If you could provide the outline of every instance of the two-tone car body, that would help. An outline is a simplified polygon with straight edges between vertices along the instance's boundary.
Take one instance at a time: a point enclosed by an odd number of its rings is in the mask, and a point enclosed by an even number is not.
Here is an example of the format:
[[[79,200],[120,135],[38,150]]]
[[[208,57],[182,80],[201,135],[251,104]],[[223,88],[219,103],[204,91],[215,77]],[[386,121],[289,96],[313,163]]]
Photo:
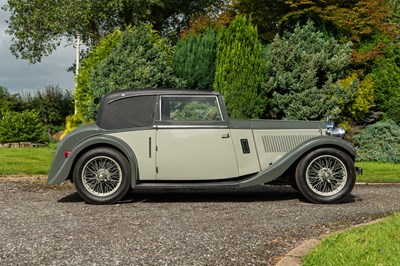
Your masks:
[[[350,194],[354,186],[356,177],[355,158],[355,149],[347,142],[340,138],[327,135],[336,132],[331,127],[328,131],[325,122],[261,120],[237,120],[229,119],[221,96],[216,92],[210,92],[186,90],[155,90],[135,90],[114,92],[107,95],[101,101],[96,123],[80,127],[67,135],[59,144],[48,178],[48,184],[59,184],[68,179],[74,183],[78,192],[86,201],[96,204],[104,204],[117,202],[132,188],[148,187],[173,188],[244,187],[270,183],[289,184],[301,191],[304,196],[312,202],[323,203],[336,203],[345,200]]]

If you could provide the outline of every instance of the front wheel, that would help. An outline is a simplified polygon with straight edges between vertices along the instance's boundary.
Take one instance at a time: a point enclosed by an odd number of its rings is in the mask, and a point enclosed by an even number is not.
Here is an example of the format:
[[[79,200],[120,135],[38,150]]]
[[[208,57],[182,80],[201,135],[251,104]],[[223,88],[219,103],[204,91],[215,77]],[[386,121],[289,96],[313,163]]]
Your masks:
[[[80,157],[76,164],[73,176],[75,187],[82,198],[86,201],[93,204],[111,204],[116,202],[126,195],[130,186],[130,169],[128,160],[120,153],[110,148],[96,148],[87,152]]]
[[[301,160],[296,169],[296,183],[301,193],[309,200],[315,203],[339,203],[345,200],[350,194],[355,185],[356,177],[355,167],[352,160],[349,155],[339,150],[331,148],[322,148],[311,152],[308,154]]]

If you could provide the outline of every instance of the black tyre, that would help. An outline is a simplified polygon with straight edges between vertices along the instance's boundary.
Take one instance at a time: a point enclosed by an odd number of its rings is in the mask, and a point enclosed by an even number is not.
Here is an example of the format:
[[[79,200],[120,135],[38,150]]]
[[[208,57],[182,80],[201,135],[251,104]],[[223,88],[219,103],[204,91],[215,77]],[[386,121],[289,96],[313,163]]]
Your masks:
[[[296,183],[301,193],[309,200],[315,203],[324,203],[326,204],[339,203],[348,198],[355,184],[356,178],[356,173],[353,161],[349,155],[339,150],[331,148],[322,148],[311,152],[304,157],[299,163],[296,169]]]
[[[74,169],[73,178],[76,189],[82,198],[89,203],[96,204],[111,204],[116,202],[126,195],[130,187],[130,169],[128,160],[120,153],[110,148],[95,148],[82,155],[78,160]]]

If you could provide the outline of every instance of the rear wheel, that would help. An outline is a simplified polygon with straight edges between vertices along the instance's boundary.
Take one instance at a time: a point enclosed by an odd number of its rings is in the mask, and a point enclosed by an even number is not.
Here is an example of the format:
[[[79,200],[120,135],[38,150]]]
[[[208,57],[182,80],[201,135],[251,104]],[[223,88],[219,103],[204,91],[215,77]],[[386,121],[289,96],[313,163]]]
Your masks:
[[[82,155],[77,162],[73,175],[75,187],[83,199],[92,204],[110,204],[116,202],[126,195],[130,186],[130,169],[128,160],[120,153],[110,148],[95,148]]]
[[[350,194],[354,186],[356,178],[356,174],[352,159],[345,153],[339,150],[331,148],[320,148],[306,155],[299,163],[296,170],[296,183],[301,193],[309,200],[315,203],[338,203],[344,201]]]

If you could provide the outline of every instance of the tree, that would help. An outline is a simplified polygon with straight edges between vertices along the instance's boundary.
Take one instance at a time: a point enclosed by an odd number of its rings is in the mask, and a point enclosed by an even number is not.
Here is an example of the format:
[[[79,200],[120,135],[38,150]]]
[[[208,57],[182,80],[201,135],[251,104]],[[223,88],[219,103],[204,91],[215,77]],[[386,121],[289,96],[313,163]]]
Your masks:
[[[11,50],[16,57],[20,57],[32,63],[40,62],[41,58],[50,54],[60,45],[63,39],[72,40],[79,34],[85,45],[90,46],[97,43],[104,36],[112,32],[117,28],[123,30],[127,27],[137,25],[144,22],[153,24],[157,31],[176,31],[176,36],[181,27],[188,24],[190,17],[205,14],[210,7],[216,7],[224,1],[220,0],[191,1],[173,0],[95,0],[79,0],[59,1],[55,2],[51,0],[9,0],[3,9],[11,13],[7,32],[14,37]]]
[[[297,25],[293,33],[287,32],[281,38],[278,34],[268,49],[266,57],[267,61],[266,81],[264,85],[268,98],[274,100],[270,109],[272,116],[283,117],[290,119],[302,119],[306,120],[322,118],[334,110],[336,114],[338,113],[337,106],[342,99],[339,97],[347,97],[348,92],[341,90],[340,86],[334,86],[335,82],[344,76],[345,70],[351,59],[351,47],[350,43],[341,46],[334,38],[325,36],[322,32],[316,30],[312,21],[310,21],[304,26]]]
[[[210,27],[203,35],[191,35],[188,37],[179,41],[178,42],[175,49],[173,59],[173,69],[177,76],[183,79],[187,82],[187,87],[195,89],[206,90],[212,89],[213,81],[214,83],[215,68],[216,52],[217,40],[215,32]]]
[[[229,115],[234,118],[259,118],[263,112],[265,107],[264,97],[260,94],[263,78],[263,74],[265,70],[265,61],[262,55],[262,49],[261,44],[258,38],[257,28],[252,25],[249,19],[238,15],[228,27],[221,30],[218,35],[217,53],[216,60],[216,70],[214,84],[214,89],[218,91],[225,97],[225,101]]]
[[[158,34],[148,26],[141,25],[134,28],[129,28],[122,34],[121,39],[115,48],[93,71],[90,78],[90,90],[94,100],[90,106],[91,114],[91,118],[94,118],[97,111],[100,100],[107,93],[113,91],[128,89],[162,88],[175,87],[181,87],[185,84],[173,75],[170,48]]]
[[[28,95],[25,100],[26,102],[26,109],[32,111],[33,111],[39,115],[39,119],[46,128],[48,130],[53,134],[58,132],[62,130],[65,124],[65,118],[74,112],[74,106],[73,99],[72,95],[70,91],[66,91],[62,89],[57,85],[49,85],[42,91],[38,91],[32,96]]]
[[[12,96],[11,96],[6,88],[2,86],[0,86],[0,120],[1,118],[3,113],[5,112],[13,109],[14,104],[12,100]]]
[[[93,94],[90,88],[90,78],[94,70],[112,51],[116,47],[119,42],[121,38],[121,31],[117,30],[103,38],[101,41],[90,50],[87,56],[82,62],[80,70],[78,75],[76,79],[77,85],[74,93],[75,103],[78,115],[82,118],[84,123],[89,122],[89,107],[93,100]]]

